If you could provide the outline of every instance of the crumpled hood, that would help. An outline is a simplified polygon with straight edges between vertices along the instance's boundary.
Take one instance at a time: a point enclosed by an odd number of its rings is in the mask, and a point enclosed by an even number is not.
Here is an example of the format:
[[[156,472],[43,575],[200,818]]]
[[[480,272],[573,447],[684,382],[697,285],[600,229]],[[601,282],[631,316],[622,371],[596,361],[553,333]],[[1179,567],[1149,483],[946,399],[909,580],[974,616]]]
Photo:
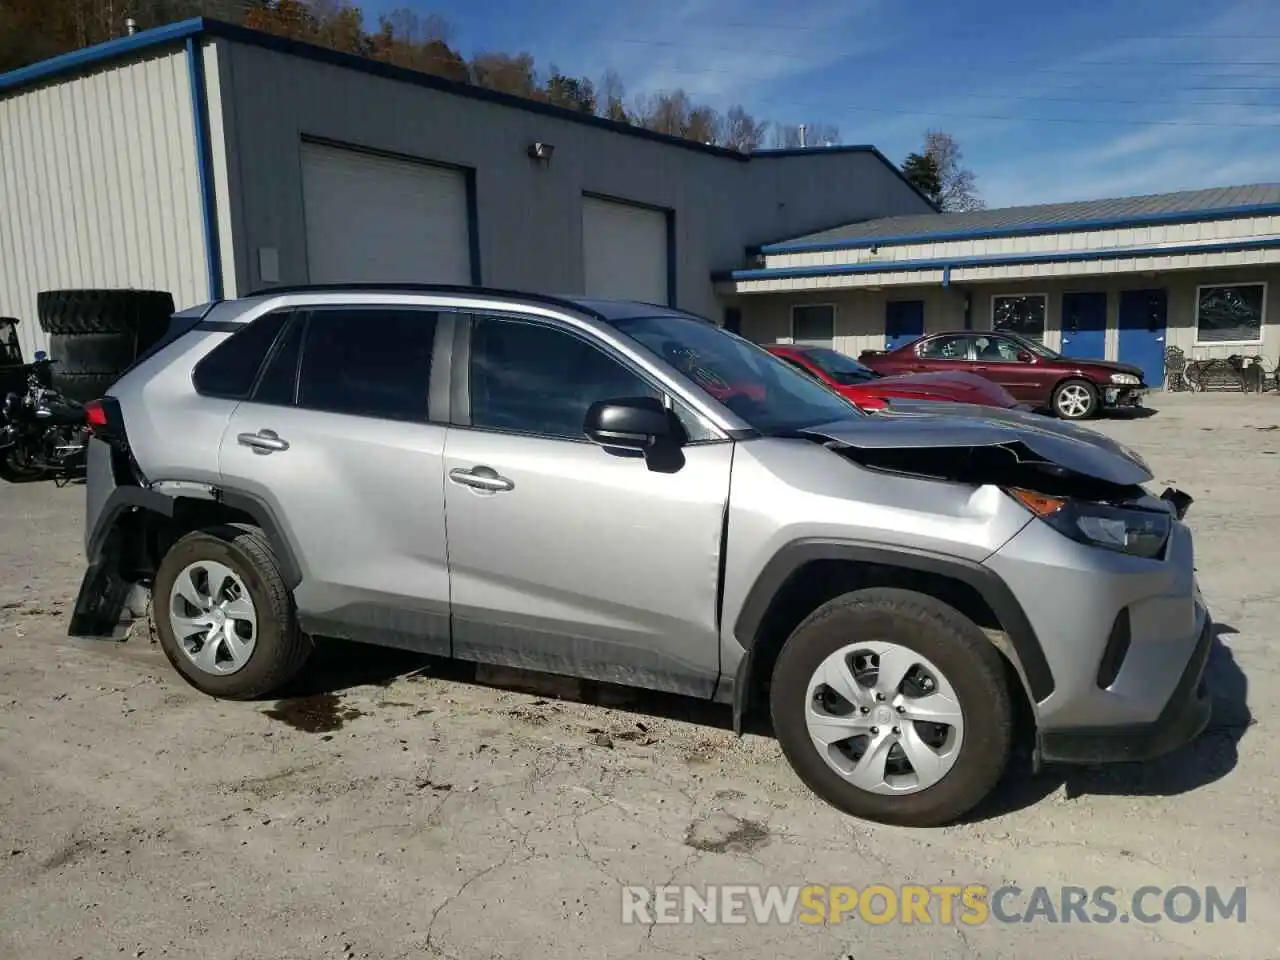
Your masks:
[[[872,450],[1004,447],[1020,462],[1041,463],[1071,473],[1122,486],[1142,485],[1154,477],[1142,456],[1096,431],[1028,412],[931,401],[926,412],[919,406],[886,409],[873,417],[858,418],[817,425],[802,432],[811,437],[854,448]]]

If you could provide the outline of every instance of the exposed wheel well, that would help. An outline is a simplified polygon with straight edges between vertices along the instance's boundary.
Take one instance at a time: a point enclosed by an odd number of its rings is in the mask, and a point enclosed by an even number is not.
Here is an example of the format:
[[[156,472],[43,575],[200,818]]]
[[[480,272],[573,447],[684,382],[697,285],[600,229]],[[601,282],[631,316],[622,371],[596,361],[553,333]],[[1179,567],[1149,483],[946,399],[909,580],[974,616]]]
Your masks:
[[[120,571],[125,580],[135,583],[150,583],[160,563],[173,544],[184,535],[198,529],[224,524],[237,523],[258,525],[258,520],[246,512],[216,501],[197,498],[184,497],[175,499],[173,517],[168,517],[148,511],[139,511],[132,516],[128,525],[128,546],[123,557]]]
[[[759,626],[753,647],[746,701],[748,715],[768,704],[768,689],[778,654],[792,632],[817,607],[839,595],[855,590],[876,587],[893,587],[915,591],[934,598],[952,607],[986,631],[1004,631],[1005,627],[979,591],[964,581],[941,574],[886,564],[836,559],[810,560],[791,574],[771,602]],[[1005,666],[1015,713],[1015,728],[1019,736],[1034,736],[1034,713],[1027,690],[1007,651],[997,645]]]

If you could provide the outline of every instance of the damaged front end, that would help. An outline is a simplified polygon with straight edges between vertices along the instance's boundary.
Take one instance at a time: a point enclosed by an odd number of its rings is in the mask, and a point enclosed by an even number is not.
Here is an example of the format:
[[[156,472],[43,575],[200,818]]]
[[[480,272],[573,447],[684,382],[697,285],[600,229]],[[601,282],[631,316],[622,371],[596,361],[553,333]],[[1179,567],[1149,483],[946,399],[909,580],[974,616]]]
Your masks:
[[[1168,539],[1174,521],[1183,519],[1192,502],[1192,497],[1171,487],[1157,498],[1143,486],[1154,476],[1139,454],[1095,432],[1013,410],[992,411],[959,405],[940,405],[930,414],[890,413],[876,417],[817,426],[803,433],[864,468],[907,476],[976,486],[993,485],[1001,488],[1031,512],[1071,538],[1090,545],[1146,557],[1158,557]]]

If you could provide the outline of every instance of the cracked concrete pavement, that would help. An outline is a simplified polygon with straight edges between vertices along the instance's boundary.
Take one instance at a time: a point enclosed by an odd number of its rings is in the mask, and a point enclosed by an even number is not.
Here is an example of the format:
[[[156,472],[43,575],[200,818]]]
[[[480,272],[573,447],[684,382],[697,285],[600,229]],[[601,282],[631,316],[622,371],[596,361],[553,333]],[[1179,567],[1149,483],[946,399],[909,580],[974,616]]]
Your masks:
[[[330,644],[291,698],[263,703],[216,702],[187,688],[143,634],[121,645],[67,640],[66,619],[80,575],[83,489],[42,485],[0,487],[0,957],[30,960],[112,957],[289,958],[391,958],[734,957],[1023,957],[1039,950],[1058,957],[1272,957],[1280,937],[1277,902],[1280,749],[1264,732],[1279,698],[1272,648],[1280,606],[1280,500],[1271,494],[1280,464],[1280,397],[1176,396],[1159,399],[1159,415],[1096,425],[1147,455],[1159,477],[1192,493],[1201,582],[1222,631],[1210,673],[1216,700],[1212,729],[1188,751],[1142,766],[1011,776],[995,801],[966,824],[928,832],[882,827],[847,819],[814,799],[795,781],[770,738],[731,736],[724,710],[673,698],[457,666],[352,645]],[[622,924],[621,886],[664,883],[999,884],[1096,887],[1248,886],[1246,923],[931,925],[849,923],[819,926]]]

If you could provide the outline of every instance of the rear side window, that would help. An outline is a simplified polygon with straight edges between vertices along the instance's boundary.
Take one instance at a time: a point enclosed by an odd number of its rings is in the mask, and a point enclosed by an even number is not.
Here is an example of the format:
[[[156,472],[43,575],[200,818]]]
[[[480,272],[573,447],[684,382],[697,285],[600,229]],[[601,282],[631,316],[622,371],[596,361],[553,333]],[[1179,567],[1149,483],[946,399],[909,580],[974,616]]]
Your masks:
[[[297,406],[319,411],[393,420],[424,422],[428,419],[429,379],[438,314],[430,310],[369,307],[318,309],[307,318],[297,385]]]
[[[291,316],[291,311],[286,310],[268,314],[253,321],[227,338],[198,363],[193,373],[193,381],[198,392],[204,395],[236,400],[246,399],[251,393],[260,368],[276,339]]]

